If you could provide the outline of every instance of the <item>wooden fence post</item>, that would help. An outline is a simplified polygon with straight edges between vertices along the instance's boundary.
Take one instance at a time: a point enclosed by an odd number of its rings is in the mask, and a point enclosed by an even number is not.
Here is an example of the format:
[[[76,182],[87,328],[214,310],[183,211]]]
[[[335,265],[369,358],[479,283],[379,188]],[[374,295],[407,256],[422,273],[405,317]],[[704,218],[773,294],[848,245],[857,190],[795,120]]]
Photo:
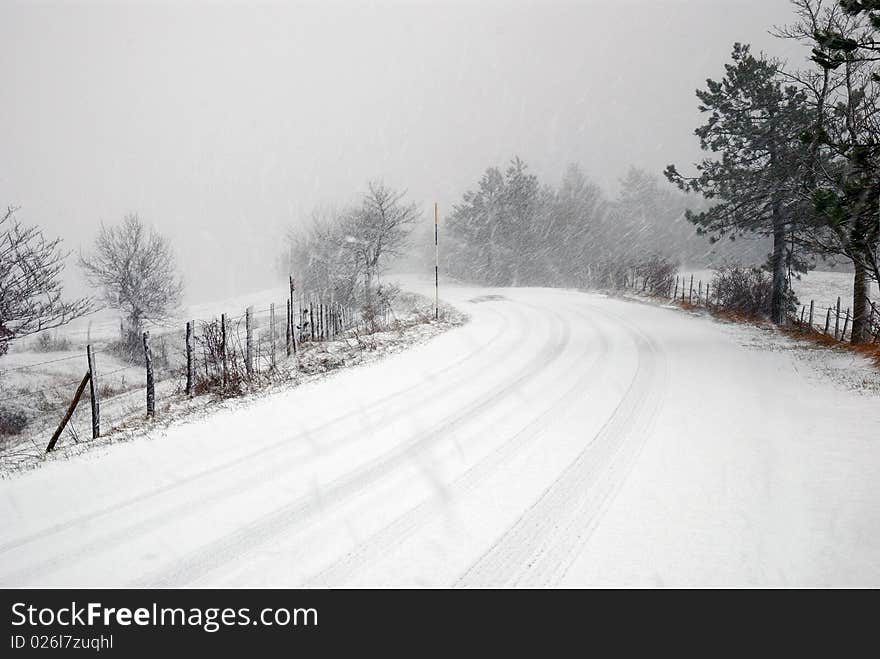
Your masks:
[[[94,353],[90,345],[87,345],[87,359],[90,376],[89,381],[91,402],[92,434],[93,439],[100,438],[100,408],[99,395]]]
[[[839,329],[840,313],[841,299],[842,298],[838,297],[836,307],[836,315],[834,336],[835,340],[839,340]]]
[[[291,328],[290,328],[292,339],[292,350],[295,355],[298,351],[298,339],[296,331],[295,308],[295,292],[294,279],[291,274],[289,278],[290,295],[291,317]]]
[[[802,305],[802,309],[799,320],[799,325],[803,326],[804,322],[805,312],[806,314],[806,309],[805,305]]]
[[[813,331],[814,315],[814,300],[811,300],[810,304],[809,313],[809,327],[810,331]]]
[[[188,321],[186,325],[186,383],[185,392],[187,396],[192,396],[193,392],[194,376],[193,341],[194,321]]]
[[[871,327],[874,334],[874,340],[876,341],[879,336],[880,338],[880,316],[877,312],[877,306],[871,301],[871,319],[868,323],[869,327]],[[874,316],[877,316],[877,329],[873,329],[874,325]]]
[[[276,366],[276,333],[275,310],[275,304],[271,302],[270,307],[270,364],[273,370]]]
[[[226,316],[224,312],[221,316],[221,343],[220,347],[222,371],[221,378],[222,376],[222,385],[225,389],[227,382],[227,344],[226,321]]]
[[[59,425],[50,440],[45,450],[46,454],[53,450],[60,435],[66,425],[69,421],[84,391],[86,385],[91,379],[90,371],[87,371],[78,387],[72,400]]]
[[[292,334],[291,330],[292,322],[292,314],[291,299],[289,298],[286,305],[287,309],[286,324],[286,353],[287,357],[290,357],[292,349]]]
[[[848,307],[845,313],[845,320],[842,335],[841,333],[840,340],[845,341],[846,333],[849,325],[850,317],[850,310]]]
[[[146,411],[148,417],[155,417],[155,401],[154,378],[152,358],[152,354],[149,342],[149,332],[143,332],[143,341],[146,369]]]
[[[823,333],[827,336],[829,332],[830,322],[831,308],[829,307],[827,310],[826,319]]]
[[[315,320],[314,307],[313,302],[310,301],[308,307],[308,315],[309,329],[310,339],[313,343],[315,340]]]
[[[248,378],[251,378],[253,373],[253,330],[252,307],[248,307],[246,310],[246,350],[245,361],[246,371]]]
[[[692,303],[693,291],[693,285],[694,275],[692,274],[691,273],[690,280],[688,296],[688,304]]]

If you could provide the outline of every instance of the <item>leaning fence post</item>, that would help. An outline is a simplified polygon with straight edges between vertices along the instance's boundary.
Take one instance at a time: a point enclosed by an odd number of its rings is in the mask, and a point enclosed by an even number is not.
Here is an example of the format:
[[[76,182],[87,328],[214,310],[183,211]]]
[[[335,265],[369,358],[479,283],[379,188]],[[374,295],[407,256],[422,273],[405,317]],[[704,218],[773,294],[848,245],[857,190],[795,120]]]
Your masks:
[[[46,454],[53,450],[60,435],[63,429],[69,421],[84,391],[86,385],[91,379],[90,371],[87,371],[77,389],[72,400],[59,425],[50,440],[45,450]]]
[[[87,345],[87,358],[90,376],[89,381],[91,402],[92,432],[93,439],[100,438],[100,408],[98,387],[94,353],[90,345]]]
[[[185,392],[187,396],[192,396],[193,390],[194,371],[193,348],[193,329],[194,321],[188,321],[186,325],[186,383]]]
[[[146,408],[147,416],[151,417],[155,417],[155,401],[154,378],[152,358],[152,354],[149,342],[149,332],[143,332],[143,341],[146,369]]]
[[[246,310],[246,344],[245,365],[248,378],[252,377],[253,369],[253,332],[252,311],[252,307],[248,307]]]
[[[810,304],[809,313],[809,327],[810,331],[813,331],[814,315],[814,300],[811,300]]]
[[[839,340],[839,329],[840,313],[841,299],[842,298],[838,297],[836,307],[836,315],[834,336],[835,340]]]
[[[831,308],[832,307],[828,307],[827,310],[826,319],[823,333],[828,336],[830,324]]]
[[[842,335],[841,333],[840,340],[845,341],[846,334],[848,327],[850,319],[850,309],[848,308],[845,313],[845,320]]]

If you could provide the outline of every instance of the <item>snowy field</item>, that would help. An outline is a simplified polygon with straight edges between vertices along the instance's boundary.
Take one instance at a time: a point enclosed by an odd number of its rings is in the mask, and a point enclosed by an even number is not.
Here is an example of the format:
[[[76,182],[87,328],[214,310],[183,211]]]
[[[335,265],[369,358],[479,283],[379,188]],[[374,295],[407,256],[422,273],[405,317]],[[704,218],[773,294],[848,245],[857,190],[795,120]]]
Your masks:
[[[807,360],[793,342],[764,330],[715,321],[701,314],[570,291],[538,289],[486,289],[448,286],[443,297],[470,316],[469,323],[384,360],[260,399],[237,402],[216,414],[154,431],[145,439],[51,460],[44,467],[0,481],[0,584],[20,585],[145,586],[709,586],[880,586],[880,399],[871,387],[855,387],[828,377],[820,370],[827,351],[814,351]],[[850,368],[874,384],[878,373],[855,361]]]
[[[111,310],[103,310],[46,333],[60,349],[38,350],[41,333],[13,342],[9,354],[0,357],[0,396],[17,402],[27,412],[30,419],[27,429],[19,435],[7,437],[2,448],[3,453],[15,452],[23,443],[27,451],[45,445],[61,418],[87,368],[86,345],[92,345],[101,389],[102,419],[107,429],[123,423],[139,409],[142,413],[146,376],[141,359],[129,359],[108,348],[110,343],[119,339],[120,316]],[[166,322],[146,325],[152,334],[153,354],[166,360],[157,364],[156,375],[160,397],[178,390],[183,385],[178,372],[184,362],[185,325],[188,320],[209,321],[225,313],[240,331],[241,315],[249,305],[254,307],[254,325],[259,333],[269,326],[268,307],[274,302],[279,325],[283,327],[287,290],[286,285],[239,297],[186,306],[178,310]],[[79,406],[70,427],[80,436],[89,435],[88,404]]]
[[[332,340],[304,343],[295,357],[286,359],[284,318],[286,302],[276,303],[276,366],[271,365],[269,303],[287,294],[287,288],[277,288],[230,300],[187,308],[178,317],[151,329],[156,383],[156,402],[162,422],[193,412],[202,411],[217,403],[216,396],[196,396],[190,401],[184,394],[185,318],[209,320],[227,312],[229,344],[241,354],[246,340],[245,323],[239,310],[253,300],[253,345],[255,370],[270,379],[258,379],[262,386],[288,387],[335,369],[368,361],[430,337],[464,321],[463,317],[444,305],[441,322],[425,322],[433,318],[433,301],[421,296],[401,295],[395,302],[380,331],[364,334],[363,327],[347,329]],[[0,436],[0,473],[34,465],[42,458],[46,444],[59,423],[88,366],[84,344],[89,340],[95,352],[99,385],[102,440],[116,441],[136,431],[145,424],[146,374],[141,355],[126,359],[107,347],[120,333],[106,312],[52,332],[53,339],[67,341],[65,351],[37,352],[28,350],[28,344],[14,343],[14,351],[0,359],[0,394],[27,412],[29,423],[23,431],[13,435]],[[85,394],[60,438],[58,446],[77,444],[85,451],[92,445],[90,405]],[[204,362],[196,345],[194,370],[202,369]],[[80,342],[77,337],[85,334],[89,338]]]
[[[809,307],[810,301],[814,300],[816,309],[825,309],[835,306],[840,295],[842,311],[852,307],[853,291],[852,273],[844,272],[833,272],[816,270],[805,274],[792,282],[793,289],[798,298],[800,304]],[[694,286],[696,291],[698,281],[702,281],[704,285],[712,280],[714,271],[706,269],[701,270],[686,270],[681,273],[686,279],[694,274]],[[869,291],[869,299],[876,303],[880,303],[880,291],[876,282],[872,282]]]

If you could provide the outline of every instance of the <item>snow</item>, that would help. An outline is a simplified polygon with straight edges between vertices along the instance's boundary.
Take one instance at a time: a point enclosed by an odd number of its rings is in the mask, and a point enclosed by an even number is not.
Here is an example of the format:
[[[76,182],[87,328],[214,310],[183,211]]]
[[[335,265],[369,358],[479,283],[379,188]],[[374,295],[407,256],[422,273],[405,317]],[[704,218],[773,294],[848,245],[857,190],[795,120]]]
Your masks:
[[[840,382],[821,369],[837,352],[805,352],[787,338],[673,309],[568,290],[476,288],[443,284],[443,298],[469,315],[470,322],[382,360],[153,431],[143,439],[70,456],[0,482],[0,585],[121,586],[637,586],[880,585],[880,408],[875,389]],[[877,372],[855,363],[860,378],[876,382]],[[429,283],[411,278],[407,287],[429,294]]]
[[[853,291],[853,274],[850,272],[813,270],[793,279],[792,286],[800,304],[808,308],[811,300],[815,301],[816,317],[816,324],[819,324],[818,310],[822,311],[822,322],[824,322],[824,314],[826,309],[835,307],[838,295],[841,299],[841,307],[842,311],[852,307]],[[712,281],[715,271],[707,269],[687,270],[681,273],[686,280],[686,286],[692,273],[694,277],[694,288],[697,289],[698,282],[702,282],[704,286]],[[876,282],[869,282],[869,299],[877,302],[880,298],[880,291]]]

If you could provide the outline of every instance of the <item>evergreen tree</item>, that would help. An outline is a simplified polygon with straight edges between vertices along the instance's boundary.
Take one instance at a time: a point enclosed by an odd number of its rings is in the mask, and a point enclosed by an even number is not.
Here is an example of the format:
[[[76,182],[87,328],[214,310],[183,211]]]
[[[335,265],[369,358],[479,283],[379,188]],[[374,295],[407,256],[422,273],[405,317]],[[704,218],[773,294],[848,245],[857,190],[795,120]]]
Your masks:
[[[712,154],[697,165],[698,175],[692,178],[683,177],[672,164],[665,171],[667,178],[684,190],[699,192],[715,203],[707,210],[687,215],[700,232],[710,234],[715,241],[722,236],[754,232],[772,236],[773,250],[769,260],[773,284],[770,313],[774,323],[784,323],[786,315],[786,270],[793,262],[792,244],[789,239],[797,229],[798,218],[804,213],[805,205],[800,189],[807,149],[802,137],[808,122],[805,94],[794,85],[783,85],[779,76],[779,64],[762,56],[753,56],[748,45],[734,44],[731,63],[725,66],[725,75],[720,81],[708,80],[706,88],[697,92],[701,112],[708,115],[706,122],[695,130],[702,149]]]
[[[851,339],[854,344],[868,339],[870,320],[868,285],[871,278],[880,281],[880,203],[880,89],[875,61],[879,48],[875,40],[877,3],[870,1],[824,4],[818,0],[794,0],[799,21],[778,31],[778,35],[812,45],[813,71],[799,72],[796,78],[810,98],[811,122],[805,137],[810,144],[811,159],[805,187],[821,221],[807,237],[808,244],[817,252],[846,257],[853,265],[853,316]]]

